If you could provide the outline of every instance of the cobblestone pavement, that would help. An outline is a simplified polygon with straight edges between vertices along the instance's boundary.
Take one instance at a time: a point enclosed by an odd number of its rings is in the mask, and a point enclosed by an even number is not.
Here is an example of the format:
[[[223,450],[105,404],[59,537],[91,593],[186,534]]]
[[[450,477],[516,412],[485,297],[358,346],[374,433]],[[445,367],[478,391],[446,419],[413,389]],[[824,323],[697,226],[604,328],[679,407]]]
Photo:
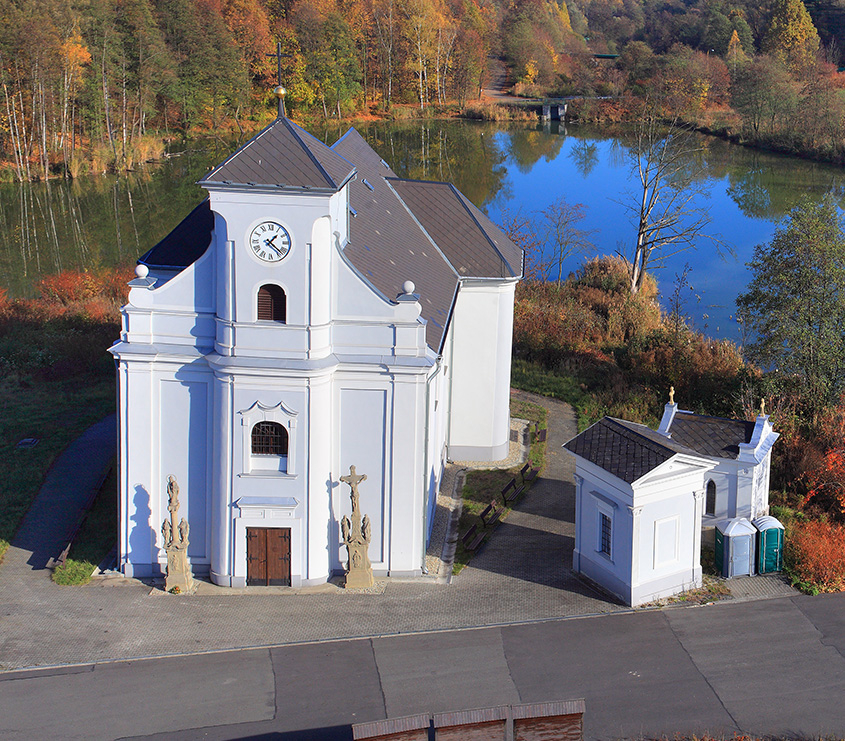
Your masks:
[[[355,637],[376,636],[526,622],[628,610],[596,592],[570,572],[574,539],[574,464],[560,446],[575,433],[575,417],[568,404],[515,392],[516,397],[540,402],[549,409],[547,466],[544,474],[468,566],[448,585],[441,579],[383,579],[365,593],[344,591],[333,584],[301,589],[270,588],[224,589],[205,583],[194,596],[174,596],[136,580],[113,577],[100,578],[87,587],[60,587],[52,583],[32,538],[33,530],[24,525],[0,569],[0,669],[90,662]],[[68,449],[76,464],[68,470],[58,463],[51,471],[32,511],[43,510],[42,495],[86,485],[94,467],[80,449]],[[95,461],[109,454],[105,437],[88,449]]]

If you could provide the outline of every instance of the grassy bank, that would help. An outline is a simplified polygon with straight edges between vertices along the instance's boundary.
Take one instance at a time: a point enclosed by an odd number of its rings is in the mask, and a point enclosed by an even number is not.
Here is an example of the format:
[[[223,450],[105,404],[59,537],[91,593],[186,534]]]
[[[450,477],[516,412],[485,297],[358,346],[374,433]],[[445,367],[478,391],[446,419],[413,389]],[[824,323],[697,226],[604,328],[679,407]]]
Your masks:
[[[107,349],[119,335],[118,305],[124,300],[125,270],[99,274],[66,273],[43,280],[39,286],[39,299],[9,301],[0,293],[0,406],[5,411],[0,418],[0,466],[5,474],[0,479],[0,559],[4,554],[56,456],[88,427],[115,410],[114,366]],[[18,447],[18,442],[33,437],[39,441],[34,447]]]

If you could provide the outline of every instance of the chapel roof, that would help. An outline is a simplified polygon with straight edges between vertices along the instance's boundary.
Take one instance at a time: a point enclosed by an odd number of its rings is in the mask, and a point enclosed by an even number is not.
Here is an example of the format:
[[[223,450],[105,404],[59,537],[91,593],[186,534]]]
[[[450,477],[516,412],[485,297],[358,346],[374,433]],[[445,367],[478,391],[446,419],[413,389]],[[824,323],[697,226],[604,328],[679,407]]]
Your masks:
[[[275,120],[199,181],[200,185],[225,185],[275,187],[285,189],[336,191],[354,174],[355,168],[351,163],[311,134],[284,117]]]
[[[678,453],[697,455],[696,451],[666,437],[643,425],[609,417],[605,417],[566,443],[564,448],[596,465],[629,484],[636,481]]]
[[[736,459],[740,452],[740,444],[745,444],[751,441],[756,422],[707,416],[679,409],[675,414],[667,430],[673,441],[693,449],[706,456],[729,459]]]

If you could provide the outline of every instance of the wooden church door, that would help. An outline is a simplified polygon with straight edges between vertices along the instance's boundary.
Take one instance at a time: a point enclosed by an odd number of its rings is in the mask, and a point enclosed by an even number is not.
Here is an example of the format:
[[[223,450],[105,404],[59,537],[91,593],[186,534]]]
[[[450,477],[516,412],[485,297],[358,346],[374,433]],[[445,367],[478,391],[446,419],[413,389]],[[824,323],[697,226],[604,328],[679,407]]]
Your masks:
[[[291,582],[290,551],[290,528],[247,528],[247,586],[290,586]]]

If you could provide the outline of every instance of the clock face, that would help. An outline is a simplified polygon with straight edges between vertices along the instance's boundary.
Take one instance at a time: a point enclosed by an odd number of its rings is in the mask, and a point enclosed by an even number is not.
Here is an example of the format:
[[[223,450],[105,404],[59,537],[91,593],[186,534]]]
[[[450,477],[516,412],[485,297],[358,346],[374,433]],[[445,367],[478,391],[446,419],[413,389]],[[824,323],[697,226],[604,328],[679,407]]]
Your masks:
[[[249,234],[249,247],[258,258],[269,263],[273,263],[281,261],[290,252],[291,242],[290,236],[286,229],[276,222],[272,221],[266,221],[259,223]]]

